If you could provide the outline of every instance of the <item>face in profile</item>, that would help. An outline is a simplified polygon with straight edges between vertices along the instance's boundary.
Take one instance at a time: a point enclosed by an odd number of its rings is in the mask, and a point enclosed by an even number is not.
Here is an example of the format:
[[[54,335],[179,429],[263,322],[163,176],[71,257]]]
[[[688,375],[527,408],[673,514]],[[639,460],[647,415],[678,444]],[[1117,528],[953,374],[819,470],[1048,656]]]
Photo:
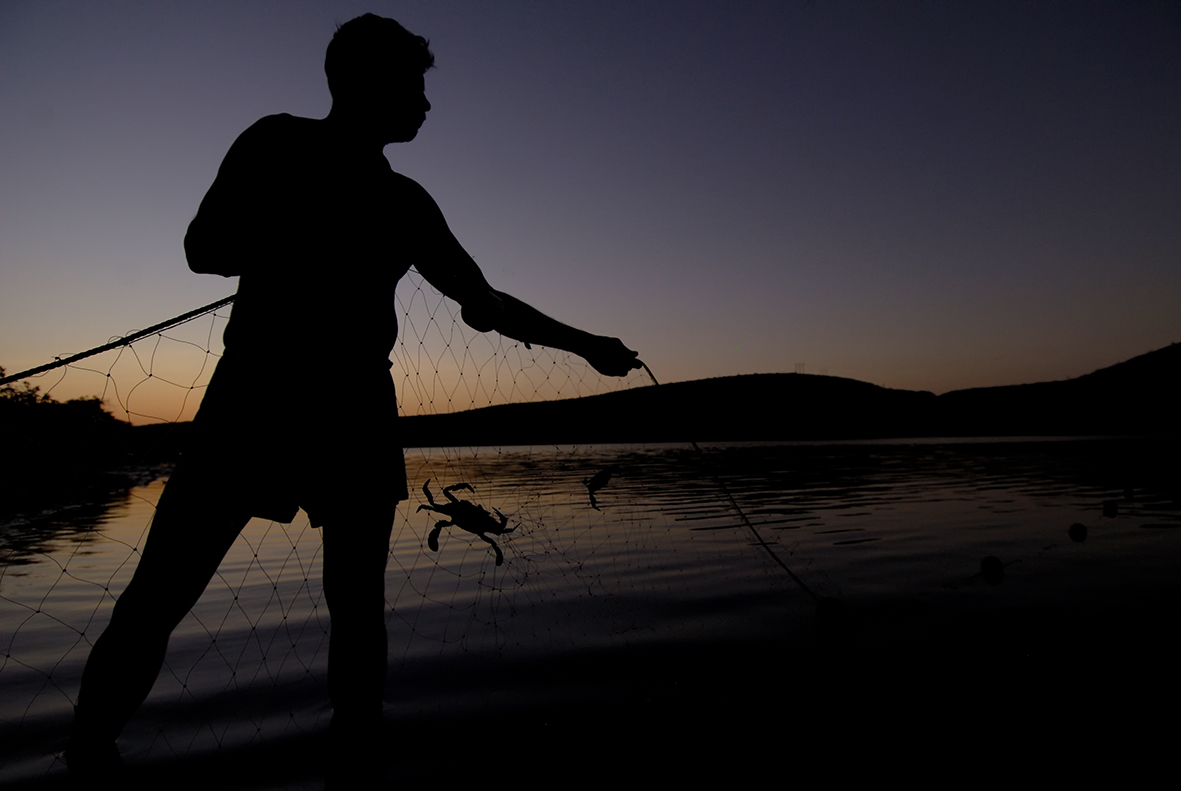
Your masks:
[[[365,99],[370,108],[367,114],[379,129],[382,138],[386,143],[407,142],[415,138],[432,106],[425,96],[425,80],[422,74],[399,72],[373,82]]]

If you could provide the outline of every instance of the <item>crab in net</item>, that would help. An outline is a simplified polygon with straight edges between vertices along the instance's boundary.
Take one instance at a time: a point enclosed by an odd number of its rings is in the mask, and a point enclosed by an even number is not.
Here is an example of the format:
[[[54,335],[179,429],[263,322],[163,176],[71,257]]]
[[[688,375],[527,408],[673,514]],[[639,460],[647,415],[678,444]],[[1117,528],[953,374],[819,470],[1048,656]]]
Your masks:
[[[443,495],[447,498],[447,502],[440,503],[436,502],[429,488],[430,478],[423,484],[423,492],[429,503],[420,505],[417,511],[429,510],[442,514],[448,518],[437,522],[429,534],[427,544],[434,553],[439,550],[438,539],[443,527],[455,526],[475,535],[490,545],[495,553],[495,565],[500,566],[503,562],[503,552],[495,541],[488,534],[497,536],[512,532],[516,527],[507,527],[508,518],[497,509],[493,509],[500,522],[485,508],[469,501],[458,498],[452,493],[457,490],[474,491],[473,487],[465,482],[450,485],[443,489]]]

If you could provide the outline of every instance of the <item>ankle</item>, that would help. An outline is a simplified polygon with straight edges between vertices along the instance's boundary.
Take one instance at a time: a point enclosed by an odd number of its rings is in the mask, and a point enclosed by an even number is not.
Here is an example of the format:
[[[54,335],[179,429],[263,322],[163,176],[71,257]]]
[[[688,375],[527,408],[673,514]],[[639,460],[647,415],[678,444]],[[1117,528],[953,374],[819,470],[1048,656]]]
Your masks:
[[[92,739],[75,729],[69,740],[64,755],[65,761],[70,774],[78,778],[94,780],[108,780],[120,778],[126,773],[126,766],[120,755],[114,739]]]

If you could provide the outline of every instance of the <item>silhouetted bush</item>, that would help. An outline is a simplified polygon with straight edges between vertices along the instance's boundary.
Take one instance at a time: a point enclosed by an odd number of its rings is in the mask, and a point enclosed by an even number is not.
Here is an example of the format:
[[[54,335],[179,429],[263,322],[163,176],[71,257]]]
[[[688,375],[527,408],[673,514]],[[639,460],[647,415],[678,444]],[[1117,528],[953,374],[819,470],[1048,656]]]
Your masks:
[[[5,451],[0,456],[0,515],[74,498],[87,487],[104,483],[114,469],[125,462],[129,426],[105,410],[100,399],[91,397],[60,402],[25,382],[0,385],[0,437]]]

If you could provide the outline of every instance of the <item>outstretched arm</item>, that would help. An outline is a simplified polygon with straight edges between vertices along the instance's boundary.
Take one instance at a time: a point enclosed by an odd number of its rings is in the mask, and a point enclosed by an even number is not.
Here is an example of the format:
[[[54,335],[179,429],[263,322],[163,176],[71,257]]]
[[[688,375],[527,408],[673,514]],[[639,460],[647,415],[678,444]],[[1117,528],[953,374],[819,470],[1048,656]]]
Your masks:
[[[469,326],[480,331],[496,330],[506,336],[529,344],[534,343],[566,350],[581,356],[603,375],[624,376],[632,370],[641,367],[637,352],[630,350],[617,338],[595,335],[569,326],[547,316],[526,303],[505,293],[490,289],[487,293],[463,304],[462,316]]]
[[[438,219],[430,224],[438,240],[431,251],[416,263],[416,268],[431,284],[445,295],[461,304],[463,321],[480,332],[495,330],[506,336],[528,344],[537,344],[565,350],[580,355],[603,375],[623,376],[642,365],[636,352],[629,349],[617,338],[595,335],[564,324],[542,313],[519,299],[491,288],[477,264],[458,242],[447,227],[437,206],[427,197]]]

